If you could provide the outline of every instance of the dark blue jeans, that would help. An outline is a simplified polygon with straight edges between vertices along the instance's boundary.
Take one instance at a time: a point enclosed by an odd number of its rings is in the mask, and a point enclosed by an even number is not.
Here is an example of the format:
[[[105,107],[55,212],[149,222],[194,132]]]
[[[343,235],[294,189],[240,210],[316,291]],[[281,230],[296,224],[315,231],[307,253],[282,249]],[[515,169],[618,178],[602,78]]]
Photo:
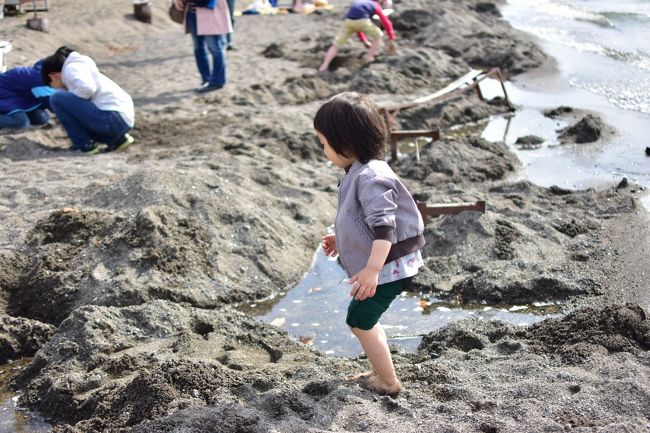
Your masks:
[[[118,144],[124,139],[124,135],[131,129],[123,119],[119,112],[101,110],[91,101],[81,98],[68,91],[59,90],[50,96],[50,106],[65,129],[72,143],[72,149],[87,150],[94,148],[94,142],[105,143],[110,146]]]
[[[227,4],[228,4],[231,21],[234,29],[235,21],[234,12],[235,14],[235,6],[236,0],[227,0]],[[227,46],[230,46],[232,41],[232,32],[227,34]]]
[[[218,86],[223,86],[226,82],[226,60],[224,51],[226,44],[224,35],[197,35],[197,26],[196,13],[187,11],[187,20],[188,26],[193,38],[195,59],[203,82]],[[208,50],[212,57],[212,66],[211,68],[208,56]]]
[[[17,112],[6,115],[0,115],[0,129],[4,128],[19,129],[26,128],[32,125],[42,125],[48,123],[50,116],[44,109],[34,109],[28,112]]]

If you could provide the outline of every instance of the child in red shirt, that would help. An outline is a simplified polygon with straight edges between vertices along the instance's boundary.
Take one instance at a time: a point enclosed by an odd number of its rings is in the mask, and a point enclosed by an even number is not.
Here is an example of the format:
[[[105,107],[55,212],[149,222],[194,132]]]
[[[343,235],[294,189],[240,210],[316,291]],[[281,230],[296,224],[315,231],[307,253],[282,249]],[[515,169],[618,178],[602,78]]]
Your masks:
[[[355,0],[346,14],[344,23],[337,35],[334,42],[329,48],[321,65],[318,70],[320,72],[326,72],[331,62],[336,56],[340,47],[344,45],[349,37],[353,34],[357,33],[362,41],[368,46],[367,34],[372,41],[369,45],[368,52],[366,56],[366,62],[372,62],[379,50],[383,33],[378,27],[373,24],[371,19],[373,15],[378,14],[382,27],[385,29],[389,39],[389,52],[394,53],[396,49],[394,42],[394,34],[392,24],[383,12],[381,5],[376,0]]]

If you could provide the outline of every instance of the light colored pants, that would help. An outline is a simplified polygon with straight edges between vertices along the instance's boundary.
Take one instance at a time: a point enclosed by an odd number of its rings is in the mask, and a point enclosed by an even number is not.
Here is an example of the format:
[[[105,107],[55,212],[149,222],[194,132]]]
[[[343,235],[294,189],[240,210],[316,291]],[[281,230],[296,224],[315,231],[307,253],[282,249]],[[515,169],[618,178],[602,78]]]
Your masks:
[[[359,32],[365,33],[369,40],[375,40],[382,37],[383,33],[376,25],[372,23],[371,18],[363,19],[356,20],[346,19],[343,25],[337,34],[334,43],[340,47],[344,45],[349,38],[351,36]]]

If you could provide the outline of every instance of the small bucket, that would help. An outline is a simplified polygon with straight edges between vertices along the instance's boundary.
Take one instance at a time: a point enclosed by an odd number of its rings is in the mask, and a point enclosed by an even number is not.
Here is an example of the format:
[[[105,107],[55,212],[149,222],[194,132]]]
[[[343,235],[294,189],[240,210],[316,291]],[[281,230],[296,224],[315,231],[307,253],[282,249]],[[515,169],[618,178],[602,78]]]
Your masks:
[[[148,23],[152,23],[152,12],[150,7],[149,0],[134,0],[133,4],[134,6],[134,15],[136,19],[142,22]]]
[[[27,19],[26,25],[29,29],[44,32],[48,32],[49,26],[48,19],[35,16],[32,18]]]

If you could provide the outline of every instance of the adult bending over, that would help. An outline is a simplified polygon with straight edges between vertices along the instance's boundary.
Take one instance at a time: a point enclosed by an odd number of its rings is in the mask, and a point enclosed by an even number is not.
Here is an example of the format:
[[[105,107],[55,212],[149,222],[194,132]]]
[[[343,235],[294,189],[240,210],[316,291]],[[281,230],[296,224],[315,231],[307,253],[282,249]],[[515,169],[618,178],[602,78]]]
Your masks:
[[[185,10],[184,28],[186,33],[190,33],[193,39],[195,60],[202,80],[201,86],[196,89],[196,93],[204,93],[220,89],[226,84],[226,63],[225,48],[227,44],[225,36],[233,31],[227,0],[174,0],[175,7],[179,10]],[[212,64],[210,64],[208,51],[212,57]]]
[[[41,72],[43,80],[58,90],[50,98],[50,106],[65,129],[72,143],[71,149],[93,154],[99,151],[97,143],[107,143],[106,151],[122,150],[135,141],[128,133],[134,127],[134,107],[132,99],[120,86],[100,72],[93,60],[67,47],[60,47],[55,54],[44,59]]]
[[[43,125],[49,121],[49,115],[45,109],[49,107],[49,97],[55,90],[45,85],[41,76],[41,69],[42,61],[38,61],[34,66],[26,67],[17,67],[0,74],[0,129],[6,128],[17,129],[26,128],[32,125]]]

